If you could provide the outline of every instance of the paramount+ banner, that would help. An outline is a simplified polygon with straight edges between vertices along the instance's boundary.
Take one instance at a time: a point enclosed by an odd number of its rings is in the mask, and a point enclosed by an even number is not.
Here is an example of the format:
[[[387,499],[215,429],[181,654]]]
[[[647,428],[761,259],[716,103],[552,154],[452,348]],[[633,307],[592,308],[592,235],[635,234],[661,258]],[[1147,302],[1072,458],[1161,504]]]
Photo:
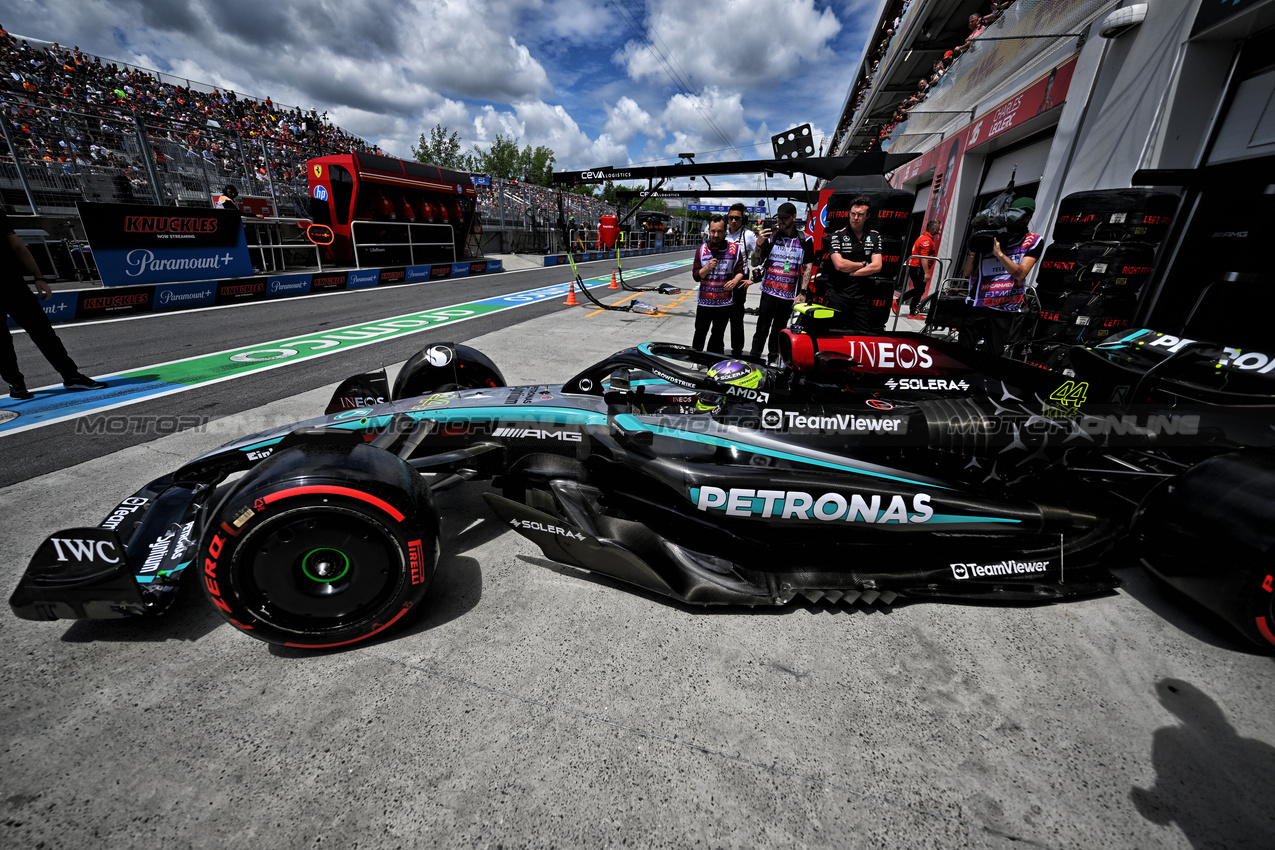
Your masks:
[[[251,276],[253,271],[239,214],[236,210],[206,209],[79,202],[78,207],[104,286],[121,286],[192,281]]]

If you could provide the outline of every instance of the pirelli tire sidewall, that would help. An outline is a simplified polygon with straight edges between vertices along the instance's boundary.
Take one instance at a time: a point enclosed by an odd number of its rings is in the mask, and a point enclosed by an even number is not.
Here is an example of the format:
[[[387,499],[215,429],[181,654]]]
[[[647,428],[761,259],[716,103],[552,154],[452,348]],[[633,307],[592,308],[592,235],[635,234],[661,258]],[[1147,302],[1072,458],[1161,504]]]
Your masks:
[[[270,643],[309,649],[331,649],[362,641],[409,620],[429,589],[439,556],[439,514],[431,491],[418,473],[396,456],[369,445],[300,446],[284,450],[253,468],[220,499],[204,523],[199,546],[200,583],[206,596],[223,618],[245,634]]]

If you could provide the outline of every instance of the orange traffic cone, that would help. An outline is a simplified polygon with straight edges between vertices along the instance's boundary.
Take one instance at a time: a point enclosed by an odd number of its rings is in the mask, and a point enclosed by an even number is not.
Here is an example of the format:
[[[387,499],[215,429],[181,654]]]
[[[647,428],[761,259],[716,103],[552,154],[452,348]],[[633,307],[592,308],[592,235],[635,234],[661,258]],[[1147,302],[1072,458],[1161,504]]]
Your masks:
[[[620,288],[617,281],[616,273],[613,271],[611,283],[609,289],[615,290]]]
[[[570,285],[568,297],[563,306],[579,306],[579,302],[578,302],[575,294],[574,281],[572,281]]]

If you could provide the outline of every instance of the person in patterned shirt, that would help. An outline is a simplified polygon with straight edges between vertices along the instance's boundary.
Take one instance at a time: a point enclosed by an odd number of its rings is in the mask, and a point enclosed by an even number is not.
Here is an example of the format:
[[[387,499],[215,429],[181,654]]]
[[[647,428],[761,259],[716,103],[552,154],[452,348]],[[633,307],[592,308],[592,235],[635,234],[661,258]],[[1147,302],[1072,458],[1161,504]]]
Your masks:
[[[1042,237],[1028,229],[1035,208],[1034,198],[1022,197],[1011,203],[1011,210],[1023,211],[1006,227],[1004,245],[995,237],[990,252],[968,252],[963,272],[970,280],[971,310],[958,328],[959,342],[970,347],[979,347],[993,355],[1003,355],[1007,343],[1018,334],[1024,320],[1026,276],[1042,255],[1044,244]]]
[[[730,242],[725,238],[726,224],[723,216],[716,214],[710,219],[708,227],[708,240],[699,247],[694,258],[692,276],[699,284],[694,334],[692,347],[702,351],[707,337],[707,351],[724,353],[724,337],[733,308],[734,290],[743,279],[746,269],[744,258],[744,246],[738,242]]]
[[[786,325],[795,297],[803,300],[813,270],[814,250],[811,238],[798,232],[796,225],[796,207],[790,203],[784,203],[777,209],[778,233],[765,228],[758,243],[758,255],[762,263],[763,274],[757,324],[751,347],[751,356],[759,359],[764,346],[767,350],[769,363],[777,361],[780,330]]]

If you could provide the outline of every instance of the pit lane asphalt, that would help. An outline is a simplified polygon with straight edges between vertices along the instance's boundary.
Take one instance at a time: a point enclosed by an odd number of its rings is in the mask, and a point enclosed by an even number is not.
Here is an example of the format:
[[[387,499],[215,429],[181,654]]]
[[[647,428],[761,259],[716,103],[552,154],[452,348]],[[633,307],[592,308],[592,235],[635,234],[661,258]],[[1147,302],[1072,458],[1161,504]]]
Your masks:
[[[688,608],[556,565],[490,516],[477,483],[440,495],[445,553],[419,621],[375,643],[323,654],[273,648],[238,634],[215,615],[196,589],[161,621],[31,623],[0,615],[0,846],[9,847],[891,847],[1269,847],[1275,791],[1275,661],[1254,655],[1131,565],[1118,569],[1128,587],[1108,596],[1037,608],[924,603],[879,610],[797,604],[778,611]],[[351,371],[317,361],[268,373],[267,404],[251,408],[241,389],[219,403],[239,411],[194,430],[131,446],[1,489],[0,586],[8,594],[38,543],[54,529],[98,522],[120,497],[192,456],[270,421],[306,418],[322,408],[336,381],[366,364],[367,349]],[[480,335],[472,322],[439,331],[491,354],[512,383],[557,382],[617,349],[648,339],[689,340],[690,308],[657,318],[551,307],[512,310]]]
[[[573,277],[567,265],[299,298],[57,326],[59,335],[83,373],[98,376],[304,333],[310,333],[567,282]],[[0,438],[4,460],[0,465],[0,487],[159,437],[155,426],[173,427],[172,416],[215,419],[262,405],[272,400],[406,359],[429,342],[465,340],[560,309],[563,299],[551,299],[543,303],[515,308],[325,357],[304,368],[291,365],[273,374],[252,375],[112,411],[117,416],[142,418],[117,432],[84,433],[84,422],[70,421]],[[23,332],[13,335],[20,364],[31,388],[59,383],[61,379]],[[691,256],[690,251],[626,259],[630,269],[654,266]],[[665,280],[690,284],[689,270],[680,269],[644,276],[633,284],[645,286]],[[615,260],[579,264],[582,278],[608,276],[615,268]],[[602,285],[597,294],[619,295]],[[146,417],[170,417],[156,423]]]

